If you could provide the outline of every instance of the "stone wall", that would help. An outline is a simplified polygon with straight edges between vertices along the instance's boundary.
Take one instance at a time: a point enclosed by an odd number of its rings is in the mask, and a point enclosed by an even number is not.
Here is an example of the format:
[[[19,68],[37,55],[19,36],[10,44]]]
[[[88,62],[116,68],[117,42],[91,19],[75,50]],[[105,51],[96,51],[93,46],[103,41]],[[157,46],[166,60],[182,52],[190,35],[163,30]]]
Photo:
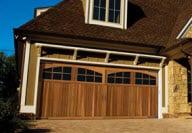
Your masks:
[[[192,24],[187,31],[184,36],[187,38],[192,38]]]
[[[188,103],[188,95],[187,78],[187,69],[178,63],[174,61],[169,61],[168,68],[168,90],[168,113],[171,114],[188,113],[191,111],[190,107]]]

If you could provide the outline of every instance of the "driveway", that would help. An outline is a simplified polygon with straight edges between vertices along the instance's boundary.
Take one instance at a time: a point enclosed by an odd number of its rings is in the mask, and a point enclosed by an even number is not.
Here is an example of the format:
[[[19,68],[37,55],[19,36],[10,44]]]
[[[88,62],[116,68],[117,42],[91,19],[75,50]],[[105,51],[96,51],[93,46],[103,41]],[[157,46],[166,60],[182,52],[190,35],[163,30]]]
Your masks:
[[[192,119],[180,118],[176,118],[178,119],[163,119],[159,120],[155,119],[123,119],[95,120],[40,120],[33,122],[34,126],[31,130],[30,132],[48,132],[69,133],[192,133]]]

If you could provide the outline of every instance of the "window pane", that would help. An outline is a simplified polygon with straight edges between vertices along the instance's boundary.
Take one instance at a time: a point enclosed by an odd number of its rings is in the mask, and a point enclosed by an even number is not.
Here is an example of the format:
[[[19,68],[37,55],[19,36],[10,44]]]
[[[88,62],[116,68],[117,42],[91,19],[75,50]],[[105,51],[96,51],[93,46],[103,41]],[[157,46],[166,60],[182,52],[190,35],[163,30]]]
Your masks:
[[[86,81],[89,82],[94,82],[94,76],[86,76]]]
[[[136,73],[136,78],[142,78],[142,74],[140,73]]]
[[[52,72],[52,68],[46,68],[48,69],[44,69],[44,72]]]
[[[100,7],[106,8],[106,0],[100,0]]]
[[[100,20],[105,21],[105,17],[106,7],[106,0],[94,0],[93,16],[93,19],[98,20]]]
[[[63,80],[71,80],[71,75],[69,74],[63,74]]]
[[[142,79],[136,79],[136,84],[142,84]]]
[[[114,20],[115,18],[114,22],[119,23],[120,23],[120,11],[115,11],[115,16]]]
[[[155,80],[156,78],[152,76],[150,76],[151,81],[152,80]]]
[[[130,72],[125,72],[124,75],[124,77],[130,77]]]
[[[60,80],[61,78],[61,74],[55,73],[53,75],[53,79]]]
[[[116,72],[116,77],[123,77],[123,73],[122,72],[118,72],[117,74]]]
[[[99,20],[99,8],[95,7],[94,8],[93,19],[98,20]]]
[[[94,0],[94,6],[99,6],[99,1],[101,0]]]
[[[112,77],[108,77],[108,83],[114,83],[114,78]]]
[[[63,73],[71,73],[71,67],[63,67]]]
[[[85,74],[85,69],[81,68],[78,68],[78,74]]]
[[[110,9],[114,9],[114,4],[116,3],[113,3],[117,0],[109,0],[109,7]]]
[[[130,84],[130,79],[126,78],[124,80],[123,78],[123,83],[126,84]]]
[[[52,76],[51,78],[52,74],[50,73],[48,73],[44,72],[43,75],[43,79],[52,79]]]
[[[102,77],[95,77],[95,82],[102,82]]]
[[[105,9],[104,8],[100,8],[99,20],[105,21]]]
[[[62,68],[60,67],[54,67],[53,70],[53,72],[60,72],[61,73],[62,72]]]
[[[150,80],[150,85],[156,85],[156,80]]]
[[[114,12],[115,11],[109,10],[109,19],[108,17],[109,21],[109,22],[113,22],[114,18]]]
[[[116,83],[122,83],[122,78],[116,78]]]
[[[149,80],[148,79],[144,79],[143,82],[143,84],[148,85],[149,84]]]
[[[85,81],[85,76],[83,75],[78,75],[77,80],[80,81]]]
[[[120,6],[121,0],[115,0],[115,10],[120,10]]]
[[[145,74],[143,74],[143,78],[144,78],[148,79],[149,77],[149,75]]]
[[[97,72],[95,72],[95,76],[101,76],[103,75]]]
[[[94,71],[91,70],[87,70],[87,75],[94,75]]]
[[[115,73],[111,73],[113,74],[108,74],[108,77],[115,77]]]

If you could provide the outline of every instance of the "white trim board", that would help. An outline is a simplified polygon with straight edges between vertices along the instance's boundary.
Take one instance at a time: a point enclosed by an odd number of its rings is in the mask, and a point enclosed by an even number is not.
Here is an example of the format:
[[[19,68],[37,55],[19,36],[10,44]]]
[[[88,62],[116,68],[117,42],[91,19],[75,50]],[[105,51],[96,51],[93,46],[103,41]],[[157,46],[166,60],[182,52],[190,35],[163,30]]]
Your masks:
[[[29,111],[29,110],[28,108],[24,108],[26,107],[25,103],[26,99],[26,91],[28,75],[29,60],[30,52],[30,44],[27,40],[26,42],[25,53],[24,61],[24,65],[23,76],[22,83],[21,96],[20,107],[21,105],[20,110],[20,112]]]
[[[64,46],[52,44],[41,43],[37,43],[35,44],[36,46],[45,47],[59,48],[64,49],[74,50],[85,51],[91,52],[106,53],[121,55],[134,56],[136,56],[150,58],[154,58],[159,59],[157,58],[162,59],[166,59],[166,57],[162,56],[151,55],[145,54],[131,53],[127,52],[123,52],[108,50],[95,49],[91,48],[74,47],[70,46]]]
[[[110,63],[100,62],[92,62],[88,61],[74,60],[63,59],[53,58],[44,57],[40,57],[41,60],[50,61],[66,62],[70,63],[74,63],[87,64],[99,65],[104,66],[114,66],[119,67],[134,68],[147,69],[158,70],[161,68],[159,67],[153,67],[143,66],[133,65],[119,64]]]
[[[190,25],[192,25],[192,16],[188,21],[187,23],[181,31],[176,38],[177,39],[183,38],[184,35],[187,31]]]
[[[161,68],[158,73],[158,119],[162,119],[163,118],[162,113],[163,109],[162,111],[162,68]]]

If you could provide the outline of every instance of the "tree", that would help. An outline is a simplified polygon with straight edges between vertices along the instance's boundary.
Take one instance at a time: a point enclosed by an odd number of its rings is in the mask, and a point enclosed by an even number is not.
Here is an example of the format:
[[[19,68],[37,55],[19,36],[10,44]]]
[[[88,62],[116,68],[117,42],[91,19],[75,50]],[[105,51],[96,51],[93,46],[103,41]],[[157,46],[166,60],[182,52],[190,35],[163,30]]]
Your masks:
[[[14,55],[10,56],[6,56],[4,53],[0,52],[0,98],[4,100],[10,99],[9,98],[14,96],[17,92],[17,88],[19,84],[18,79],[16,68],[15,56]]]
[[[16,68],[15,56],[7,56],[2,52],[0,52],[0,132],[4,133],[9,132],[14,132],[16,129],[21,128],[25,128],[27,127],[24,121],[21,120],[18,116],[18,108],[19,110],[18,97],[17,88],[19,84],[18,77],[17,73]]]

